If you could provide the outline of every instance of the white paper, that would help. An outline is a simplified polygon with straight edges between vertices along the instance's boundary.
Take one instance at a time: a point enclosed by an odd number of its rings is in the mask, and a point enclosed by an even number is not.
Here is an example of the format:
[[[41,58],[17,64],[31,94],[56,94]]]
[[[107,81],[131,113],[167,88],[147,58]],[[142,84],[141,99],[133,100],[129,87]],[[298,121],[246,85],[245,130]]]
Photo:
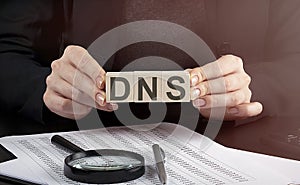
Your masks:
[[[288,184],[292,179],[282,175],[275,170],[255,161],[255,155],[243,155],[244,152],[227,148],[216,143],[209,139],[181,126],[167,123],[162,124],[139,126],[129,128],[121,127],[64,133],[56,133],[71,141],[86,150],[97,149],[121,149],[136,152],[144,156],[146,161],[146,172],[141,178],[123,184],[131,185],[138,184],[160,184],[155,168],[153,159],[152,146],[155,143],[159,144],[166,153],[166,167],[168,178],[168,184],[178,184],[182,185],[201,184],[219,184],[268,184],[277,185]],[[64,158],[70,154],[65,151],[60,149],[50,143],[50,138],[55,134],[39,134],[41,135],[5,137],[0,139],[0,143],[19,158],[17,159],[0,164],[0,174],[16,177],[34,182],[45,184],[80,184],[80,183],[70,180],[63,175]]]

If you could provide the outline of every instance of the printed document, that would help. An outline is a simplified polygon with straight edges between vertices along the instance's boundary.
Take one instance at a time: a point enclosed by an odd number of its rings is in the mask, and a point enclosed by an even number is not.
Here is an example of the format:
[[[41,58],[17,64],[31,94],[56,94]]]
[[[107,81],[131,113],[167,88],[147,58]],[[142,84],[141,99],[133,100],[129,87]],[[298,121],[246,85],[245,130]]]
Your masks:
[[[246,155],[242,152],[228,148],[218,144],[206,137],[196,133],[182,126],[168,123],[161,123],[141,126],[107,128],[74,132],[56,133],[64,137],[82,148],[86,150],[101,149],[119,149],[131,151],[141,154],[145,157],[146,165],[146,172],[141,178],[131,181],[122,184],[128,185],[143,184],[147,185],[160,184],[154,164],[154,158],[151,145],[158,143],[165,152],[166,158],[166,169],[168,177],[168,184],[175,185],[214,185],[237,184],[249,185],[265,184],[280,185],[289,183],[290,179],[256,161],[254,155]],[[0,143],[10,151],[16,155],[17,159],[0,164],[0,174],[43,184],[81,184],[65,177],[63,173],[64,160],[70,153],[50,143],[50,138],[55,134],[41,134],[37,135],[5,137],[0,139]]]

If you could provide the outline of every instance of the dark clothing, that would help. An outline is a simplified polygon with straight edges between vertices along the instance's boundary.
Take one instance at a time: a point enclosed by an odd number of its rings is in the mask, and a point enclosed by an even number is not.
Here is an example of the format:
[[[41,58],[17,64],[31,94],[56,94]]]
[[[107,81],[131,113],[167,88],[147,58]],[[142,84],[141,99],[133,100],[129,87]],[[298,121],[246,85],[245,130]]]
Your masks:
[[[250,61],[257,61],[262,58],[262,50],[264,46],[265,22],[256,23],[255,18],[246,19],[254,14],[250,11],[240,12],[243,20],[235,19],[235,23],[225,19],[237,17],[236,13],[232,10],[240,10],[234,5],[229,6],[225,1],[207,0],[168,0],[164,1],[158,0],[112,0],[108,1],[100,0],[89,0],[42,1],[34,0],[23,1],[3,0],[0,6],[0,81],[1,85],[0,98],[0,112],[9,116],[26,118],[41,125],[44,130],[75,129],[76,127],[73,121],[58,116],[50,112],[44,104],[42,98],[46,87],[45,79],[51,72],[50,65],[52,61],[60,57],[65,47],[71,44],[82,46],[86,48],[97,38],[106,32],[122,24],[139,20],[163,20],[173,22],[188,28],[206,41],[217,57],[223,54],[231,53],[242,56],[246,63]],[[145,56],[158,56],[165,57],[177,62],[183,68],[190,68],[197,67],[197,63],[190,58],[187,54],[174,47],[163,44],[146,42],[131,45],[117,52],[103,68],[107,71],[119,71],[129,62]],[[180,104],[169,104],[165,121],[178,122]],[[99,112],[100,116],[107,126],[119,124],[113,113]],[[143,105],[132,105],[132,110],[139,118],[147,118],[149,113]],[[255,1],[257,5],[246,8],[258,9],[261,13],[268,9],[268,4],[259,5],[261,1]],[[250,28],[259,26],[255,31],[245,32]],[[246,7],[240,0],[234,3]],[[231,25],[226,27],[226,21]],[[256,16],[263,15],[258,12]],[[250,39],[240,39],[241,37]]]
[[[0,8],[0,76],[2,86],[1,90],[0,107],[1,116],[6,123],[0,123],[5,125],[4,130],[8,127],[11,133],[26,132],[30,132],[31,128],[39,127],[41,131],[49,129],[42,125],[36,126],[35,122],[43,123],[43,116],[51,115],[45,108],[43,102],[42,97],[46,87],[45,83],[45,79],[51,72],[49,66],[52,61],[60,56],[61,34],[64,29],[63,16],[63,5],[57,1],[32,1],[28,2],[16,1],[2,1]],[[64,119],[58,120],[56,122],[67,121]],[[22,125],[28,123],[28,128]],[[20,132],[19,127],[24,128]],[[53,119],[48,116],[48,120]]]
[[[43,103],[42,98],[45,88],[45,78],[49,75],[51,71],[49,67],[52,61],[60,57],[65,47],[70,44],[82,46],[86,48],[97,38],[109,30],[122,24],[138,20],[154,19],[170,21],[185,26],[203,37],[207,37],[206,20],[203,0],[183,1],[121,1],[117,0],[107,1],[84,1],[76,0],[74,1],[2,1],[1,10],[0,52],[1,78],[2,87],[5,87],[1,91],[1,112],[25,117],[40,123],[48,125],[61,124],[72,121],[57,116],[50,112]],[[177,51],[178,49],[163,44],[151,43],[141,43],[126,48],[118,52],[108,63],[113,68],[103,67],[107,71],[118,71],[127,63],[140,57],[147,56],[159,56],[169,58],[181,64],[182,68],[196,67],[196,63],[182,51]],[[101,119],[109,125],[119,124],[117,120],[112,113],[99,112]],[[140,104],[131,107],[139,107],[132,110],[141,118],[147,118],[148,115],[146,106]],[[174,122],[178,121],[175,111],[168,111],[169,113],[165,120]],[[172,104],[167,106],[180,108],[179,105]]]

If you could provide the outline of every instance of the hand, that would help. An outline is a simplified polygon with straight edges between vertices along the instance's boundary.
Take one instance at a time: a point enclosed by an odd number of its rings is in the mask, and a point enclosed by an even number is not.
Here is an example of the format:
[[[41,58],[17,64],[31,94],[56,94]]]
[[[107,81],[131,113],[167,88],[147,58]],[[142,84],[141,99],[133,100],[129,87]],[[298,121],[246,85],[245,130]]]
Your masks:
[[[113,111],[119,107],[115,104],[107,104],[105,100],[105,72],[102,68],[91,56],[85,49],[78,46],[68,46],[65,50],[63,55],[60,59],[53,61],[51,67],[53,72],[47,77],[46,81],[47,87],[43,97],[45,105],[53,112],[61,116],[72,119],[80,119],[86,116],[90,112],[93,107],[105,111]]]
[[[209,118],[211,113],[211,109],[214,109],[218,112],[222,112],[217,110],[225,110],[224,120],[234,120],[243,119],[261,114],[263,108],[261,103],[257,102],[251,102],[252,91],[248,88],[251,80],[249,75],[244,70],[242,61],[239,57],[228,55],[220,58],[216,61],[200,67],[192,69],[188,69],[191,79],[191,97],[194,107],[198,108],[200,112],[204,117]],[[212,119],[222,119],[221,116]]]

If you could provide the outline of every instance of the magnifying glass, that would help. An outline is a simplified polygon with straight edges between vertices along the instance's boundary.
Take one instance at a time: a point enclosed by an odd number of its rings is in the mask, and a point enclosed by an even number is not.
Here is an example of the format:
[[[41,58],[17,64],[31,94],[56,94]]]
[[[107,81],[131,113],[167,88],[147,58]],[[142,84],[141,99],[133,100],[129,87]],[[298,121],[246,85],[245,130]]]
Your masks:
[[[98,184],[105,184],[126,182],[132,180],[136,179],[142,176],[145,172],[145,162],[144,157],[137,153],[123,150],[105,149],[94,150],[90,150],[86,151],[62,137],[58,135],[54,135],[51,139],[51,143],[52,143],[70,151],[73,153],[65,158],[64,163],[64,175],[68,178],[80,182]]]

